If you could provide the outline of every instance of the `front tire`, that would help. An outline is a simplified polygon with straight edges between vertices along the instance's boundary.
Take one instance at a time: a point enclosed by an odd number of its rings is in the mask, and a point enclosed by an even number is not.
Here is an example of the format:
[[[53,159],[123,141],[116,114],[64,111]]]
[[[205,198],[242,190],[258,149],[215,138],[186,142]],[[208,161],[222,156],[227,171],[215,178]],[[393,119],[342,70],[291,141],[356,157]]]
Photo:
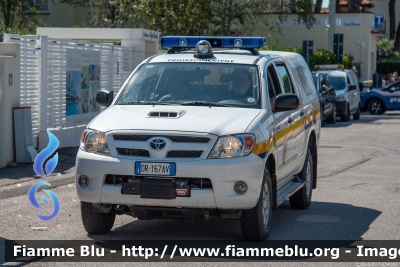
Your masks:
[[[346,108],[345,114],[343,115],[341,115],[341,121],[348,122],[350,119],[350,109],[348,105]]]
[[[267,239],[269,235],[272,216],[272,194],[273,196],[271,177],[267,169],[265,169],[263,181],[259,199],[255,207],[248,210],[244,210],[241,219],[241,225],[242,235],[245,240],[254,241],[261,241]]]
[[[368,111],[373,115],[379,115],[384,113],[384,108],[383,104],[380,100],[374,99],[370,101],[368,105]]]
[[[336,122],[336,115],[337,117],[336,109],[336,105],[335,103],[333,107],[333,111],[332,113],[327,119],[327,123],[330,124],[335,124]]]
[[[81,201],[81,214],[82,220],[84,227],[88,234],[105,234],[109,232],[112,228],[114,224],[116,215],[115,212],[112,211],[108,213],[95,213],[91,203]]]
[[[313,161],[311,152],[308,148],[307,151],[306,160],[300,173],[299,174],[299,178],[305,182],[305,185],[288,199],[292,208],[297,209],[306,209],[310,206],[311,202],[313,182],[314,178],[313,169]]]
[[[356,113],[354,114],[353,115],[353,119],[355,120],[359,120],[360,118],[361,109],[360,111],[360,105],[359,105]]]

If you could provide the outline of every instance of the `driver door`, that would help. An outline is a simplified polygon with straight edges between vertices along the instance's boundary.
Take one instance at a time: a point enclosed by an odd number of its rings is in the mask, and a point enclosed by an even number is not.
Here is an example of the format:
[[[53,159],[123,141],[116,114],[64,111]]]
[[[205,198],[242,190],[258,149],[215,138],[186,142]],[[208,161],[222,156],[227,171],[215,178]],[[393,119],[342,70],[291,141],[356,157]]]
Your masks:
[[[276,159],[277,169],[276,171],[278,188],[284,185],[284,180],[291,175],[292,167],[291,165],[292,161],[291,153],[293,140],[290,118],[292,111],[285,111],[281,112],[273,112],[274,119],[273,138],[273,144],[276,150]],[[282,86],[274,64],[270,64],[267,68],[268,87],[270,100],[272,111],[274,108],[275,99],[279,94],[283,93]]]
[[[398,82],[391,85],[387,88],[384,90],[387,90],[389,99],[388,100],[388,108],[391,109],[400,110],[400,82]]]

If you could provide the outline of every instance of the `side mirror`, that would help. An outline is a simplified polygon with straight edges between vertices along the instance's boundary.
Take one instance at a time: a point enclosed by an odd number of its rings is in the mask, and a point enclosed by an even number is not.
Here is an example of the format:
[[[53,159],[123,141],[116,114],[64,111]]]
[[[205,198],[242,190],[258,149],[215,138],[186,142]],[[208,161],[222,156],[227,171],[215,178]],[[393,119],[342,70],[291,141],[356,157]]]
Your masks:
[[[357,90],[357,86],[355,85],[350,85],[348,89],[349,91],[356,90]]]
[[[392,93],[396,91],[397,90],[393,87],[389,89],[389,92]]]
[[[106,107],[110,106],[113,100],[113,91],[108,91],[110,90],[101,89],[103,90],[98,91],[96,95],[96,102],[101,105]]]
[[[325,92],[323,91],[328,91],[329,89],[329,87],[328,86],[324,84],[322,87],[322,91]]]
[[[300,105],[298,96],[294,94],[281,94],[276,97],[275,104],[274,112],[287,111],[294,110],[298,109]]]

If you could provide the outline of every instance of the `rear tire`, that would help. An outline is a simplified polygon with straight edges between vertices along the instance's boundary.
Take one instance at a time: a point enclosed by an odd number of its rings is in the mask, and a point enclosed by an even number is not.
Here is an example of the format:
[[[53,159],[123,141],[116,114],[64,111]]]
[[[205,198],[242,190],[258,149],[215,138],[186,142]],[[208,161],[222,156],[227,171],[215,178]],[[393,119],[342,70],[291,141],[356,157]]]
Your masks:
[[[341,121],[346,122],[348,122],[350,119],[350,110],[348,105],[346,108],[345,114],[343,115],[341,115]]]
[[[336,105],[335,103],[333,107],[333,111],[332,113],[327,119],[327,123],[330,124],[335,124],[336,122],[336,115],[337,117],[336,109]]]
[[[359,120],[360,118],[360,114],[361,110],[360,109],[360,105],[359,105],[356,113],[354,114],[353,115],[353,119],[355,120]]]
[[[310,206],[311,202],[313,182],[314,178],[313,169],[313,161],[311,152],[308,148],[305,162],[301,171],[298,176],[301,180],[305,181],[305,185],[288,199],[292,208],[297,209],[306,209]]]
[[[242,235],[245,240],[254,241],[261,241],[267,239],[269,235],[272,216],[272,198],[273,194],[272,189],[271,177],[268,170],[265,168],[263,181],[262,185],[263,185],[260,191],[260,196],[256,205],[254,208],[247,210],[243,210],[241,221],[241,225]]]
[[[84,227],[88,234],[104,234],[110,232],[114,224],[115,220],[116,214],[112,211],[108,213],[98,213],[94,212],[92,204],[85,202],[81,201],[81,214],[82,220]]]

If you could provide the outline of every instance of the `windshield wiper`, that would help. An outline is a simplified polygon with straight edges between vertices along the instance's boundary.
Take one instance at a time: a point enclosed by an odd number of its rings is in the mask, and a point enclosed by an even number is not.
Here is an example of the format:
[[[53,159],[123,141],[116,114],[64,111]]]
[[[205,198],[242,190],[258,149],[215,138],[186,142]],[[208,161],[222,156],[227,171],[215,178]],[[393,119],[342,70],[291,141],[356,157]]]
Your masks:
[[[175,105],[178,103],[166,102],[158,102],[142,101],[131,101],[129,102],[124,102],[116,104],[118,105]]]
[[[234,107],[236,106],[227,105],[213,102],[199,101],[190,101],[186,102],[182,102],[179,104],[184,105],[196,105],[213,106],[230,107]]]

